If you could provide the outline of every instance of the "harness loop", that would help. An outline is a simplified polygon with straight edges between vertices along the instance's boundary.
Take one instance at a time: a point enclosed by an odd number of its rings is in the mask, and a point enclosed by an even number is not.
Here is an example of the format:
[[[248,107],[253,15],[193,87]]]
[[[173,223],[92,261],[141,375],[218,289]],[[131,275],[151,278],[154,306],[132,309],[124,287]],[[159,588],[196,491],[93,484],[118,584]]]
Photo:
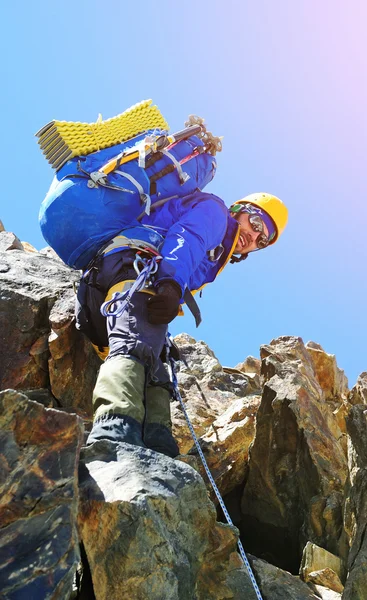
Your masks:
[[[132,295],[136,292],[138,292],[144,288],[146,283],[150,276],[156,272],[158,268],[158,263],[161,258],[160,256],[149,259],[140,273],[131,288],[125,292],[115,292],[110,300],[103,303],[100,309],[101,314],[105,317],[119,317],[125,312],[130,302]],[[134,264],[134,269],[136,264],[137,269],[138,262],[143,261],[140,257],[135,259]],[[116,308],[112,308],[114,304]]]

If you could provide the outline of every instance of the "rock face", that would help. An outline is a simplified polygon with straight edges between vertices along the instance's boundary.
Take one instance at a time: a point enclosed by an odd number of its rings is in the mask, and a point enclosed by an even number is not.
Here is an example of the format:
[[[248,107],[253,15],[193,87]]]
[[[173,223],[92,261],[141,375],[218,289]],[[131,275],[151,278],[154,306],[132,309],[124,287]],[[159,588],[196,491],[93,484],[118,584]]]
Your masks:
[[[77,476],[78,458],[83,436],[82,422],[77,416],[46,408],[14,391],[0,392],[0,524],[0,588],[4,598],[11,600],[21,598],[68,599],[76,567],[79,560],[78,537],[76,523],[78,509]]]
[[[362,372],[358,378],[356,385],[352,389],[348,398],[350,403],[354,405],[359,404],[367,404],[367,372]]]
[[[15,248],[0,252],[0,389],[12,388],[23,390],[49,389],[55,400],[54,405],[75,410],[85,417],[91,416],[91,395],[94,384],[99,361],[90,344],[80,333],[75,330],[73,319],[73,283],[78,280],[79,274],[58,261],[37,253],[26,252],[14,242]],[[14,235],[7,232],[1,232],[0,237]]]
[[[183,455],[177,461],[140,447],[100,443],[84,452],[77,487],[76,470],[82,437],[81,419],[90,420],[92,390],[100,362],[88,341],[75,330],[73,316],[73,284],[80,275],[66,267],[49,247],[38,252],[9,232],[0,231],[0,388],[15,388],[0,394],[0,590],[8,600],[27,598],[71,599],[72,583],[81,545],[83,584],[79,600],[165,598],[184,600],[255,599],[253,589],[236,549],[236,529],[217,522],[215,508],[209,499],[211,490],[202,468],[179,403],[173,403],[174,430]],[[244,548],[259,557],[251,560],[264,600],[302,599],[340,600],[344,583],[343,600],[367,600],[367,504],[366,453],[367,375],[363,372],[351,392],[335,358],[312,341],[305,345],[300,338],[282,337],[261,348],[261,359],[249,357],[235,367],[223,367],[207,345],[184,334],[175,338],[182,354],[178,375],[182,397],[215,480],[225,498],[232,519],[239,528]],[[302,582],[298,577],[302,554],[315,547],[337,562],[308,561]],[[86,588],[88,571],[92,573],[91,588]]]
[[[103,441],[87,450],[81,464],[80,491],[81,495],[80,530],[92,575],[95,596],[99,599],[136,598],[184,600],[192,598],[199,600],[230,598],[257,599],[236,551],[236,534],[230,527],[216,522],[216,515],[213,505],[208,501],[205,487],[199,475],[189,466],[151,451],[126,444],[116,445]]]
[[[339,442],[342,434],[317,378],[311,358],[300,338],[282,337],[261,348],[264,389],[257,417],[256,435],[250,452],[249,473],[242,500],[243,526],[250,536],[254,535],[255,552],[266,548],[274,563],[278,564],[279,556],[287,556],[286,563],[294,568],[299,564],[303,547],[310,540],[338,555],[338,541],[342,528],[342,513],[343,491],[347,475],[347,461]],[[269,545],[269,531],[272,541]]]
[[[253,557],[251,563],[255,575],[263,595],[263,600],[318,600],[319,596],[315,594],[307,584],[291,574],[261,560]]]
[[[197,342],[186,334],[182,334],[174,339],[180,350],[181,361],[179,366],[178,379],[182,396],[185,403],[188,414],[198,436],[205,432],[218,416],[222,414],[236,399],[245,397],[248,384],[246,376],[241,373],[225,373],[217,358],[204,342]],[[174,433],[179,445],[181,453],[186,453],[192,447],[193,442],[183,414],[179,404],[175,403],[173,407],[173,421]]]
[[[357,405],[352,408],[347,419],[347,427],[350,438],[349,449],[349,478],[345,493],[345,509],[344,513],[345,529],[349,538],[350,551],[347,560],[349,574],[345,586],[343,600],[362,600],[367,597],[367,407],[363,405]]]

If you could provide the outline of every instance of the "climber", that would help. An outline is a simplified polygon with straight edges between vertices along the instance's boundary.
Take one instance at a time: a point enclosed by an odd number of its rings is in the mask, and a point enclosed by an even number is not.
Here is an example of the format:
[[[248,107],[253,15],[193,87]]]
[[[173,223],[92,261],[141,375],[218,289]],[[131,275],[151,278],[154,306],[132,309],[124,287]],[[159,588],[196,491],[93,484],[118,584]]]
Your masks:
[[[167,326],[179,313],[183,302],[188,301],[187,290],[195,291],[212,282],[228,263],[240,262],[253,252],[274,244],[286,226],[287,210],[281,200],[271,194],[256,193],[236,202],[228,209],[220,198],[212,194],[196,191],[183,198],[174,198],[144,215],[139,224],[125,229],[102,249],[84,271],[78,292],[76,313],[77,327],[89,337],[100,355],[106,359],[100,369],[93,394],[94,422],[86,444],[104,439],[147,447],[172,457],[180,452],[171,432],[170,403],[172,388],[164,363]],[[154,270],[142,289],[132,295],[125,312],[117,314],[118,296],[132,286],[143,268],[153,256],[156,260]],[[107,320],[99,310],[107,301]],[[195,301],[190,309],[196,310]]]
[[[269,194],[253,194],[235,203],[228,209],[220,198],[202,191],[216,174],[216,154],[222,150],[221,138],[209,132],[202,117],[190,115],[184,129],[172,134],[165,119],[150,99],[132,106],[121,114],[105,121],[99,116],[96,123],[52,121],[40,129],[36,135],[42,152],[57,172],[40,209],[40,226],[47,242],[67,265],[83,272],[78,290],[76,306],[76,325],[91,341],[104,361],[100,369],[93,395],[94,423],[87,444],[102,439],[127,442],[147,447],[171,456],[177,455],[178,448],[171,432],[170,405],[172,385],[162,361],[167,359],[167,325],[180,313],[182,303],[193,313],[197,326],[201,321],[200,311],[191,293],[212,282],[229,261],[238,263],[251,253],[274,243],[287,225],[287,209],[279,199]]]

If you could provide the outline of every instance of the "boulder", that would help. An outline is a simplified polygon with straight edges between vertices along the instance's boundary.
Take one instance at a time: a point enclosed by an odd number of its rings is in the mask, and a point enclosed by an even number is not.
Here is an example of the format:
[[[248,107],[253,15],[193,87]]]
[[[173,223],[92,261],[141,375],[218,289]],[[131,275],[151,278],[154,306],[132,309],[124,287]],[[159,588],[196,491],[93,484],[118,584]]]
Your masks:
[[[26,252],[37,253],[38,253],[38,251],[33,245],[26,241],[22,241],[21,243],[23,248]]]
[[[230,493],[233,489],[244,481],[248,458],[249,447],[254,438],[256,414],[260,403],[260,396],[252,396],[248,398],[234,400],[228,409],[214,421],[207,431],[199,440],[200,445],[203,451],[212,475],[222,495]],[[205,471],[199,459],[200,471],[205,481],[206,477]],[[196,454],[196,449],[194,445],[189,454]]]
[[[225,373],[217,358],[207,345],[201,341],[197,341],[185,333],[175,337],[175,342],[180,349],[181,360],[178,365],[178,380],[183,401],[197,436],[203,435],[218,416],[224,412],[236,398],[243,398],[247,391],[247,378],[241,373]],[[173,432],[179,445],[181,454],[187,453],[192,446],[193,442],[183,413],[179,402],[173,402],[172,410]]]
[[[342,510],[343,490],[347,475],[347,461],[339,441],[342,435],[333,413],[333,408],[327,401],[315,373],[309,352],[300,338],[282,337],[261,348],[264,389],[257,417],[256,432],[249,459],[249,472],[242,500],[243,523],[240,527],[250,544],[250,551],[296,573],[299,567],[302,550],[308,539],[338,555],[338,542],[342,527]]]
[[[52,409],[48,409],[12,389],[0,393],[0,461],[1,467],[0,490],[0,588],[4,598],[15,599],[22,598],[63,599],[68,600],[75,571],[80,558],[77,529],[78,499],[77,487],[78,483],[77,472],[79,453],[83,437],[83,427],[80,417]]]
[[[362,372],[358,377],[356,385],[351,390],[349,395],[348,400],[352,405],[363,404],[367,404],[367,372]]]
[[[67,410],[77,409],[79,415],[88,420],[92,418],[92,393],[101,361],[97,355],[88,339],[77,331],[75,324],[74,311],[75,295],[73,290],[68,290],[56,301],[51,310],[49,320],[51,331],[48,340],[50,355],[48,366],[50,381],[50,388],[54,396],[58,401],[60,406]]]
[[[308,577],[311,572],[319,571],[328,569],[333,571],[340,579],[342,571],[341,559],[337,556],[320,547],[315,544],[308,542],[305,547],[303,553],[300,571],[300,575],[304,581],[309,581]]]
[[[24,250],[21,242],[18,237],[14,234],[10,232],[4,231],[0,231],[0,253],[5,252],[12,250]]]
[[[309,572],[305,581],[313,583],[326,588],[335,592],[339,593],[339,594],[343,592],[344,588],[337,574],[330,568],[327,567],[317,571],[313,571]]]
[[[275,566],[253,556],[249,556],[250,561],[256,579],[262,594],[263,600],[319,600],[320,597],[313,592],[308,585],[295,576],[288,572],[280,569]]]
[[[83,452],[80,473],[80,500],[79,529],[91,573],[96,600],[109,600],[113,598],[147,598],[151,600],[195,598],[199,600],[231,598],[257,599],[244,566],[236,550],[237,534],[235,528],[216,522],[215,508],[208,499],[205,485],[196,471],[186,464],[149,450],[123,443],[117,444],[105,441],[95,443]]]
[[[261,369],[261,360],[252,356],[248,356],[245,360],[244,362],[238,364],[235,368],[247,374],[255,374],[260,375]]]
[[[328,401],[336,401],[338,405],[341,399],[346,397],[348,393],[348,381],[343,370],[338,367],[335,355],[326,353],[319,344],[309,341],[306,346],[307,351],[311,359],[317,381],[323,391],[325,400]]]
[[[73,318],[73,308],[74,300],[73,283],[78,281],[80,274],[58,261],[38,253],[16,249],[0,252],[0,285],[1,289],[0,304],[0,389],[9,388],[20,390],[49,389],[60,406],[78,411],[83,417],[92,415],[91,398],[95,379],[100,362],[93,350],[91,345],[81,333],[75,330]],[[9,234],[5,231],[0,236]]]

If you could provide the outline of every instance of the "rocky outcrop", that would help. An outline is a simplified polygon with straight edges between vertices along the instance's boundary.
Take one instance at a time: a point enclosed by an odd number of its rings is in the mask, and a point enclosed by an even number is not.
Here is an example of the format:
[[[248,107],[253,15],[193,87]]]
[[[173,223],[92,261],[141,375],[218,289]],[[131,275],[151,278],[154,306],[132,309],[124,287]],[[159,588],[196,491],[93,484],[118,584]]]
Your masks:
[[[181,334],[174,339],[180,350],[181,361],[179,365],[178,379],[182,396],[185,403],[188,414],[198,436],[206,432],[218,416],[222,414],[236,399],[245,397],[248,384],[246,376],[240,372],[232,373],[225,373],[217,358],[203,341],[197,342],[186,334]],[[180,405],[176,402],[173,407],[173,419],[174,433],[180,448],[180,452],[184,454],[189,451],[193,444],[191,436],[186,424]]]
[[[73,315],[73,283],[78,282],[79,274],[56,260],[39,253],[29,253],[18,247],[18,241],[12,248],[0,253],[0,389],[13,388],[24,391],[43,389],[49,389],[54,398],[54,405],[67,409],[71,408],[86,418],[91,416],[90,399],[94,384],[97,370],[100,362],[88,341],[75,329]],[[8,232],[1,232],[0,243],[3,236],[13,236]]]
[[[148,450],[122,444],[118,448],[101,445],[84,453],[79,472],[80,488],[76,485],[76,468],[82,437],[81,418],[88,423],[91,415],[91,393],[100,363],[88,341],[75,329],[73,317],[73,284],[80,275],[66,267],[50,248],[38,252],[8,232],[0,232],[0,348],[0,386],[17,389],[1,393],[0,438],[0,491],[0,570],[8,600],[24,597],[70,598],[81,543],[83,583],[80,599],[167,597],[174,600],[255,598],[251,584],[236,550],[236,529],[217,522],[215,509],[208,496],[211,492],[196,452],[179,403],[173,403],[174,430],[183,455],[176,461]],[[182,396],[215,480],[224,497],[245,549],[257,555],[251,560],[264,600],[309,599],[340,600],[344,583],[343,600],[361,600],[367,598],[366,499],[366,380],[364,372],[351,392],[334,356],[324,352],[320,345],[293,337],[282,337],[261,348],[261,359],[249,357],[235,367],[222,367],[209,346],[184,334],[175,338],[182,354],[178,375]],[[297,577],[303,552],[318,546],[323,557],[332,555],[341,566],[339,572],[331,562],[310,561],[302,579]],[[88,590],[88,571],[92,574]]]
[[[339,593],[343,592],[343,586],[340,579],[342,576],[342,568],[341,559],[322,548],[308,542],[305,547],[303,553],[300,571],[301,578],[306,582],[311,582],[317,585],[321,585]]]
[[[347,475],[347,461],[339,441],[342,434],[317,378],[309,353],[300,338],[282,337],[261,348],[264,388],[261,402],[257,415],[256,435],[250,452],[249,473],[242,500],[243,526],[254,537],[255,553],[265,549],[276,565],[281,557],[287,556],[286,564],[296,566],[300,561],[303,547],[310,540],[338,555],[338,541],[342,528],[342,513],[343,491]],[[271,532],[271,543],[269,544],[269,532]]]
[[[363,404],[367,404],[367,372],[362,372],[359,376],[355,385],[350,392],[348,399],[352,405]]]
[[[205,486],[200,476],[188,465],[148,450],[125,444],[102,442],[85,451],[81,465],[80,489],[81,507],[79,517],[79,527],[92,576],[94,591],[98,599],[107,600],[114,598],[149,598],[153,600],[168,598],[184,600],[192,598],[199,600],[230,598],[257,598],[236,550],[236,532],[228,526],[216,522],[216,513],[213,506],[208,500]]]
[[[216,483],[224,496],[229,493],[244,481],[248,460],[249,447],[254,439],[256,415],[260,402],[260,396],[234,400],[226,411],[213,422],[208,429],[200,438],[199,442]],[[198,461],[200,472],[205,479],[205,471],[200,461]],[[189,453],[196,455],[194,446]]]
[[[355,405],[351,410],[347,419],[347,426],[349,437],[349,475],[345,493],[344,522],[350,549],[347,555],[347,565],[349,574],[347,578],[343,600],[364,600],[367,596],[367,407],[363,405]]]
[[[68,599],[79,558],[78,535],[76,526],[78,510],[78,457],[83,437],[82,421],[76,415],[45,408],[39,403],[28,400],[25,396],[14,391],[0,392],[0,586],[2,597],[11,600],[19,598]]]

